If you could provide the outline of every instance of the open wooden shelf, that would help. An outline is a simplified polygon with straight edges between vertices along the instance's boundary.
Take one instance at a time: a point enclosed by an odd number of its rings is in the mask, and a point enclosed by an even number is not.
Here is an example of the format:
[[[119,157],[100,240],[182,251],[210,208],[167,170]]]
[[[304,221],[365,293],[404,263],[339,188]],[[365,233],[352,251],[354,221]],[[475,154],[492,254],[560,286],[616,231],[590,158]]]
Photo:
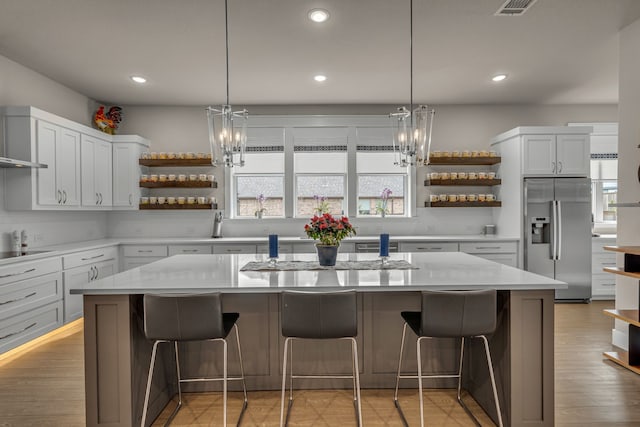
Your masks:
[[[604,249],[610,251],[619,252],[636,255],[640,255],[640,246],[604,246]]]
[[[433,202],[427,201],[425,203],[425,207],[501,207],[501,201],[488,201],[480,202],[482,201],[468,202],[447,202],[441,201]]]
[[[628,360],[628,352],[620,349],[616,351],[604,352],[603,355],[612,361],[636,373],[636,374],[640,374],[640,366],[629,365]]]
[[[603,271],[610,273],[621,275],[634,278],[636,279],[640,279],[640,273],[636,272],[627,272],[622,269],[623,268],[613,267],[606,267],[602,269],[604,270]]]
[[[427,165],[492,165],[497,164],[501,162],[501,157],[430,157],[429,164]]]
[[[168,204],[140,204],[139,207],[140,210],[208,210],[217,209],[217,204]]]
[[[501,179],[445,179],[428,179],[424,181],[424,186],[488,186],[492,186],[501,185]]]
[[[615,318],[640,327],[640,311],[636,309],[637,310],[624,310],[610,309],[606,309],[602,311],[604,311],[605,315],[610,316]]]
[[[206,159],[139,159],[139,164],[144,166],[155,167],[182,167],[195,166],[212,167],[211,159],[204,158]]]
[[[216,181],[210,182],[212,181],[166,181],[162,182],[140,181],[139,186],[145,188],[217,188],[218,186]]]

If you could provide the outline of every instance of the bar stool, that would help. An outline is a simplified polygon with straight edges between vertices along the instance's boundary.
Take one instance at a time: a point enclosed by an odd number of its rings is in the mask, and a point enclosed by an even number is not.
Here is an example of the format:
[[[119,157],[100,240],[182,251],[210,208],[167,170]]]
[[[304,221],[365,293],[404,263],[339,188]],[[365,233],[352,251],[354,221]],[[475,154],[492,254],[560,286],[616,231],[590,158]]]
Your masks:
[[[418,378],[421,426],[424,426],[423,378],[458,378],[457,393],[457,399],[459,403],[476,424],[480,425],[461,398],[461,383],[464,354],[465,338],[479,338],[483,340],[499,425],[503,426],[490,352],[486,335],[494,332],[496,328],[496,290],[481,290],[477,291],[422,291],[422,307],[420,312],[401,312],[404,322],[394,398],[394,403],[400,414],[404,423],[408,425],[398,401],[398,390],[400,378]],[[421,340],[434,337],[461,338],[461,344],[459,368],[457,374],[442,374],[422,375]],[[413,375],[401,375],[402,359],[407,325],[417,334],[416,351],[418,370],[417,376]]]
[[[355,338],[357,334],[357,316],[356,295],[355,291],[344,291],[324,293],[317,292],[283,291],[281,304],[281,321],[282,335],[286,338],[284,345],[280,426],[287,426],[293,401],[293,378],[336,378],[353,379],[354,404],[358,426],[362,426],[362,421],[357,343]],[[342,339],[351,341],[352,353],[352,375],[293,375],[292,360],[289,373],[290,383],[290,392],[286,418],[284,408],[288,359],[293,358],[292,343],[293,339]]]
[[[182,406],[181,382],[223,381],[223,425],[227,426],[227,382],[233,380],[242,381],[244,400],[238,421],[239,425],[248,403],[237,322],[239,313],[223,313],[220,293],[207,293],[209,294],[185,295],[144,295],[143,301],[144,311],[144,332],[147,339],[154,341],[145,395],[141,425],[145,427],[150,392],[158,344],[165,342],[174,343],[178,393],[179,400],[177,406],[169,418],[168,425]],[[188,341],[220,341],[223,345],[223,376],[216,378],[202,378],[182,379],[180,371],[178,343]],[[237,377],[228,377],[227,368],[227,337],[231,329],[235,329],[241,375]]]

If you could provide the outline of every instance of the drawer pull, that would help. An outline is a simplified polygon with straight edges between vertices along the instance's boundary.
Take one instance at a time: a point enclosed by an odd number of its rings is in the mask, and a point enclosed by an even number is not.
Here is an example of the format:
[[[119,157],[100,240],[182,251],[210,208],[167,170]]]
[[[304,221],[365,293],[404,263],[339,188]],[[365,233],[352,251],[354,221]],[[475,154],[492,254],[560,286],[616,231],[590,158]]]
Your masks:
[[[18,298],[11,300],[5,301],[0,303],[0,305],[4,305],[7,304],[12,303],[23,300],[36,295],[37,293],[38,292],[33,292],[31,293],[26,295],[20,298]]]
[[[241,249],[228,249],[225,251],[230,252],[240,252],[243,250]]]
[[[24,274],[35,271],[36,269],[37,268],[33,268],[24,271],[20,273],[16,273],[4,275],[0,276],[0,279],[8,277],[16,276]]]
[[[139,250],[136,252],[141,253],[151,253],[154,251],[152,250]]]
[[[615,286],[615,283],[602,283],[601,286]]]
[[[605,265],[611,265],[615,266],[616,264],[616,262],[604,262],[600,264]]]
[[[498,246],[477,246],[476,249],[499,249],[502,247]]]
[[[91,257],[85,258],[81,258],[82,261],[85,261],[94,259],[99,258],[104,256],[106,254],[101,254]]]
[[[184,249],[183,248],[182,253],[197,253],[198,251],[198,249]]]
[[[13,332],[1,337],[0,336],[0,340],[11,337],[12,336],[17,335],[28,330],[29,329],[37,325],[36,324],[35,322],[31,324],[23,329],[19,331]]]

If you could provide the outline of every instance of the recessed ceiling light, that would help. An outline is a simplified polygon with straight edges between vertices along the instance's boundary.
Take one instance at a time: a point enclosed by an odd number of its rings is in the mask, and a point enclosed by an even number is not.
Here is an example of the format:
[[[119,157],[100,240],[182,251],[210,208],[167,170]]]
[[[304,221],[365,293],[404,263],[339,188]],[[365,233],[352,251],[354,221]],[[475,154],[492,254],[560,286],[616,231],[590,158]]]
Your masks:
[[[143,77],[139,76],[131,76],[131,80],[135,81],[134,82],[142,84],[147,82],[147,79]]]
[[[309,19],[317,23],[321,23],[326,21],[329,19],[330,15],[328,11],[323,9],[313,9],[309,11],[308,15]]]
[[[495,82],[499,82],[504,80],[508,77],[507,76],[506,74],[499,74],[497,75],[496,75],[491,79]]]
[[[314,80],[318,82],[323,82],[327,80],[327,77],[324,75],[316,75],[315,77],[314,75]]]

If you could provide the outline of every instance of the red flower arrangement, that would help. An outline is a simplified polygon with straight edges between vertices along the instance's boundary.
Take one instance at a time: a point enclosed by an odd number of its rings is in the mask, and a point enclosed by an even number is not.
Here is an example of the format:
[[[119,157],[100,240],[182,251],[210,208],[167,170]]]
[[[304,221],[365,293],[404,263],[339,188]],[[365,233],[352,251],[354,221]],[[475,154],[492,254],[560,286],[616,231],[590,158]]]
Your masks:
[[[344,216],[339,219],[334,218],[331,214],[325,213],[319,216],[317,215],[310,219],[310,224],[305,224],[304,229],[307,235],[315,240],[319,240],[321,245],[326,245],[339,246],[341,240],[351,235],[356,235],[356,232],[348,218]]]

